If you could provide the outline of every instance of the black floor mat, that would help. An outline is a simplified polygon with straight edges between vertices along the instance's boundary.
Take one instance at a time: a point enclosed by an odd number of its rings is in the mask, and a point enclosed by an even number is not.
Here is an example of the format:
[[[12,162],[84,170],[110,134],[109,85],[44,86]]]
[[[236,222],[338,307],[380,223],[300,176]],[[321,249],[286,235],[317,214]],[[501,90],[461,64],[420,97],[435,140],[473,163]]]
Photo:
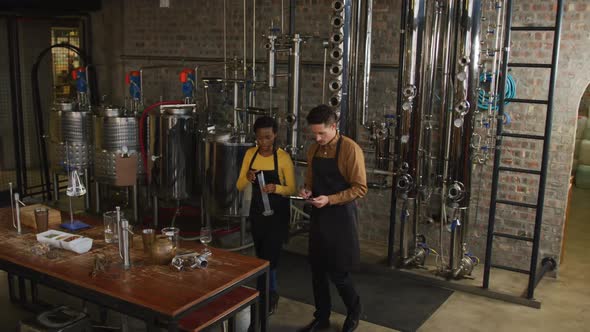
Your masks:
[[[359,272],[353,273],[353,279],[360,297],[363,309],[362,320],[383,326],[403,331],[416,331],[453,292],[449,290],[434,287],[411,279],[394,270],[387,269],[385,266],[369,265],[362,264]],[[314,305],[310,269],[306,256],[283,251],[278,271],[278,286],[279,294],[283,297]],[[335,288],[331,285],[332,302],[334,311],[346,315],[346,310]],[[303,324],[313,317],[302,317]]]

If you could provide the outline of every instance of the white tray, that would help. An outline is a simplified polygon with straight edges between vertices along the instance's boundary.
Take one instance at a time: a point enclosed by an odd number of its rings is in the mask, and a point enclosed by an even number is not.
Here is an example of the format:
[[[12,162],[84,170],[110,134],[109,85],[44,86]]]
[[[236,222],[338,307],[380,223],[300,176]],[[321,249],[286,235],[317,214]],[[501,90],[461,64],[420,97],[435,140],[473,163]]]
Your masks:
[[[91,249],[93,240],[90,238],[84,237],[80,235],[72,234],[56,230],[50,230],[43,232],[36,235],[37,240],[42,243],[48,244],[52,247],[61,248],[75,252],[79,254],[86,253]]]

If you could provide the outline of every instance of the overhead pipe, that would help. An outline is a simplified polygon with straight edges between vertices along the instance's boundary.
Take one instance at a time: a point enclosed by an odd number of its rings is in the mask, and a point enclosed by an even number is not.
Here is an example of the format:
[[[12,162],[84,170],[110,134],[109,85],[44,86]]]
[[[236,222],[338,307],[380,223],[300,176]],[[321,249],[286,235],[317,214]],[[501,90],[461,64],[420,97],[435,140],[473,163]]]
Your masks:
[[[221,65],[224,63],[223,57],[195,57],[173,56],[163,56],[141,55],[122,55],[118,58],[122,60],[132,60],[155,61],[166,61],[187,62],[210,63],[217,63]],[[371,63],[371,71],[384,71],[386,72],[397,71],[400,65],[391,63]],[[310,61],[307,60],[301,61],[301,65],[307,67],[323,68],[323,61]],[[276,65],[288,67],[288,61],[276,61]],[[255,62],[259,65],[267,65],[267,60],[258,60]]]

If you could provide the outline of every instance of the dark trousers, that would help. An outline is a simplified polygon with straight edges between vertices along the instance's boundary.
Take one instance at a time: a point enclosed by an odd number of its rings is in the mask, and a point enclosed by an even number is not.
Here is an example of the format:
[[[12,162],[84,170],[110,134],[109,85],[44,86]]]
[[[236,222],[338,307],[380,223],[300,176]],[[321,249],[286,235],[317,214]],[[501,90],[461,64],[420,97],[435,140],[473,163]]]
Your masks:
[[[312,279],[315,305],[316,309],[314,316],[319,319],[324,320],[328,320],[332,309],[329,283],[329,279],[334,284],[347,309],[349,315],[350,314],[360,309],[360,301],[349,272],[340,272],[326,271],[318,267],[312,266]]]

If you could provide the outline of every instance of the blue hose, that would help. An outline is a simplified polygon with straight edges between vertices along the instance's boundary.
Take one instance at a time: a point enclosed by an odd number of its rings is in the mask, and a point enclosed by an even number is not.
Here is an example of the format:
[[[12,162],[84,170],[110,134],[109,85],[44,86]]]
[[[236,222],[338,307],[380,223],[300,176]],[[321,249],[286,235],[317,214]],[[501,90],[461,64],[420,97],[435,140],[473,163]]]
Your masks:
[[[516,97],[516,83],[511,74],[507,75],[505,90],[505,99],[510,99]],[[483,110],[487,110],[489,106],[490,102],[489,94],[482,89],[478,92],[478,108]],[[480,83],[486,82],[490,82],[492,77],[491,73],[480,74]],[[499,108],[497,103],[491,107],[495,112]],[[510,104],[509,102],[505,102],[504,105]]]

